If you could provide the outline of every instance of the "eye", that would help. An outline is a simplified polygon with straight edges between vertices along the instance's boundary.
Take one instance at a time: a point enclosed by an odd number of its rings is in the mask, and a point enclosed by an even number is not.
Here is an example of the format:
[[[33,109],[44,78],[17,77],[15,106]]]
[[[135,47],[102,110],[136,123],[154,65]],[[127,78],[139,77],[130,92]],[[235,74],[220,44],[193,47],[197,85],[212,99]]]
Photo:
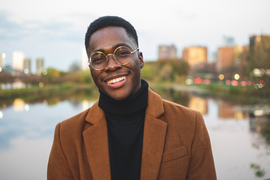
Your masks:
[[[124,47],[122,47],[118,49],[115,53],[116,56],[126,56],[131,54],[131,52],[128,48]]]
[[[93,54],[91,58],[91,62],[94,64],[96,64],[103,63],[105,60],[106,62],[106,57],[102,54],[98,53],[94,54]]]

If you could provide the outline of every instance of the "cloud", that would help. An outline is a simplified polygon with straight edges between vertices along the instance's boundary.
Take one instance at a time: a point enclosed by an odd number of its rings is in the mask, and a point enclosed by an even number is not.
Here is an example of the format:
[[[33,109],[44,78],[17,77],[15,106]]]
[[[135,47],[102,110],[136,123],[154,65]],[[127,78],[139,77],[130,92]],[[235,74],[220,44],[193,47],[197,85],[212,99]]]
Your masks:
[[[79,60],[81,56],[80,53],[84,43],[84,38],[88,25],[91,22],[98,17],[89,13],[67,13],[56,16],[52,18],[43,19],[39,20],[35,19],[29,19],[22,21],[15,21],[12,13],[5,11],[1,11],[0,16],[0,53],[4,52],[7,54],[6,63],[7,65],[12,64],[12,51],[23,51],[27,57],[33,60],[32,64],[37,57],[41,57],[45,59],[45,67],[52,66],[61,70],[67,70],[70,64],[75,60]]]
[[[0,20],[1,24],[0,29],[0,39],[1,41],[8,40],[15,40],[19,38],[18,34],[16,32],[20,29],[22,28],[21,25],[11,21],[6,17],[8,17],[8,13],[3,11],[4,12],[0,12]]]
[[[16,22],[9,20],[9,14],[5,12],[0,12],[0,20],[1,24],[0,31],[0,37],[1,41],[16,41],[25,39],[30,40],[37,41],[37,40],[54,42],[58,41],[62,42],[64,41],[77,42],[81,42],[84,35],[79,29],[74,27],[74,22],[65,22],[58,20],[36,21],[28,21],[21,23]]]

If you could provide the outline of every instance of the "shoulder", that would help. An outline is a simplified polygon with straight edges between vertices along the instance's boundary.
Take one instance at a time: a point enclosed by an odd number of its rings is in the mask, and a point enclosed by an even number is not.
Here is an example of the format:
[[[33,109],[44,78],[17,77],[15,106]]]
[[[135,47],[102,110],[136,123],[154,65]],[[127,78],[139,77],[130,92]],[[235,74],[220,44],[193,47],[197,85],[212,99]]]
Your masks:
[[[62,121],[57,124],[57,126],[59,126],[60,133],[70,134],[71,132],[74,133],[80,133],[85,129],[85,125],[89,123],[86,123],[86,120],[88,116],[92,116],[90,115],[89,115],[92,111],[93,106],[75,115],[74,116]]]
[[[61,123],[60,121],[61,126],[71,128],[78,125],[79,124],[81,124],[85,119],[85,118],[89,112],[90,108],[88,108],[88,109],[76,115],[74,115],[74,116],[62,121]]]

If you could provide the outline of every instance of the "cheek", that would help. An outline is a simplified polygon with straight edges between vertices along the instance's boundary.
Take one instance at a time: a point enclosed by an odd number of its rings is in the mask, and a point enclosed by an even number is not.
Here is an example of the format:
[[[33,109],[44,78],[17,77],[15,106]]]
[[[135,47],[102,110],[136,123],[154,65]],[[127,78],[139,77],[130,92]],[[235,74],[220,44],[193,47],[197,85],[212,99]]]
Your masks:
[[[141,63],[140,65],[140,60],[138,59],[134,59],[132,65],[135,71],[138,71],[136,70],[140,69]]]
[[[93,71],[89,71],[91,72],[91,76],[93,80],[95,83],[96,84],[97,84],[98,78],[98,74],[96,73],[92,70]]]
[[[141,73],[142,63],[141,65],[140,60],[138,60],[137,62],[136,60],[135,68],[137,76],[138,75],[142,74]]]

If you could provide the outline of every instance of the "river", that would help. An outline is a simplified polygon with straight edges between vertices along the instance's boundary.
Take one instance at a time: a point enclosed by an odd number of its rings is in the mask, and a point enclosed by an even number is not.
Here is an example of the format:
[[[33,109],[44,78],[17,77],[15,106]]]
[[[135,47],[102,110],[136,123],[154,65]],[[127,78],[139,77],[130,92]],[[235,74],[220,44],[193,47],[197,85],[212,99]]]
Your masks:
[[[269,110],[268,106],[261,104],[252,105],[238,104],[233,101],[229,101],[209,96],[201,95],[185,91],[178,91],[170,89],[157,90],[163,98],[167,99],[199,111],[202,113],[210,136],[217,174],[219,180],[245,180],[270,179],[270,142],[269,137],[270,119],[267,119],[260,107]],[[77,95],[56,96],[33,100],[18,98],[5,102],[1,102],[0,111],[0,179],[3,180],[46,180],[47,163],[53,139],[54,129],[57,123],[74,115],[91,106],[98,97],[89,97],[89,94],[81,92]],[[255,113],[250,113],[256,111]]]

